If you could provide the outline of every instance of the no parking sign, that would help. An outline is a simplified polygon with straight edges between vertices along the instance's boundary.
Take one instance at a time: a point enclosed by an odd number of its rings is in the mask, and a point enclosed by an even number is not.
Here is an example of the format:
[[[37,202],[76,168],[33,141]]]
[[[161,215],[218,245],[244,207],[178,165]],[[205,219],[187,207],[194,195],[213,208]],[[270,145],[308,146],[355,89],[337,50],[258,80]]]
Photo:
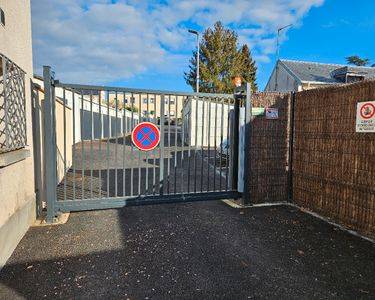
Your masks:
[[[149,122],[144,122],[139,124],[133,129],[131,137],[134,145],[141,150],[146,151],[148,151],[154,149],[159,144],[160,140],[160,134],[159,130],[156,125],[153,124]]]
[[[369,101],[365,102],[361,102],[357,103],[357,108],[356,127],[356,132],[375,132],[375,101]]]

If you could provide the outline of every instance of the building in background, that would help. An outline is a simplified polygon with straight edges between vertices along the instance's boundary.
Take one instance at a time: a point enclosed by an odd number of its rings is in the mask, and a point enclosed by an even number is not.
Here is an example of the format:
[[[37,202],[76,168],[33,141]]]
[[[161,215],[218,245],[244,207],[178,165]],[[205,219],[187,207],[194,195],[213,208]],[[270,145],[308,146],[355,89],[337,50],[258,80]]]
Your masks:
[[[0,2],[0,130],[0,268],[3,266],[29,227],[35,219],[36,213],[36,201],[34,181],[32,113],[31,80],[33,75],[31,21],[30,0],[6,0]]]
[[[342,84],[350,83],[367,79],[375,78],[375,67],[350,66],[335,64],[326,64],[322,63],[287,60],[281,59],[283,60],[278,60],[265,88],[265,91],[276,91],[280,92],[299,91],[321,87]]]
[[[122,109],[124,107],[129,110],[133,109],[143,118],[147,118],[147,115],[151,119],[160,117],[161,107],[161,95],[148,94],[114,93],[113,92],[108,94],[108,96],[106,92],[102,92],[100,97],[105,104],[109,101],[110,107],[115,107],[116,103],[115,99],[118,99],[118,108]],[[165,116],[171,119],[180,119],[182,116],[182,111],[184,102],[186,97],[174,95],[166,95],[164,99],[165,104],[164,107],[164,112]],[[95,98],[97,99],[97,95]]]

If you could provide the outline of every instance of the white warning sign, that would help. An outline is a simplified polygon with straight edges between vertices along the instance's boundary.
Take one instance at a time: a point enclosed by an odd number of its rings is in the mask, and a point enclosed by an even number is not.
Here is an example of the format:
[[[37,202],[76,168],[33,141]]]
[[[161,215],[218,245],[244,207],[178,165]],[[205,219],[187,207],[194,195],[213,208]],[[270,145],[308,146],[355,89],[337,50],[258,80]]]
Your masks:
[[[266,112],[265,110],[266,115],[266,119],[277,119],[279,118],[278,109],[276,108],[266,108]]]
[[[357,103],[357,107],[356,126],[356,132],[363,133],[375,132],[375,101],[369,101],[367,102],[361,102]]]

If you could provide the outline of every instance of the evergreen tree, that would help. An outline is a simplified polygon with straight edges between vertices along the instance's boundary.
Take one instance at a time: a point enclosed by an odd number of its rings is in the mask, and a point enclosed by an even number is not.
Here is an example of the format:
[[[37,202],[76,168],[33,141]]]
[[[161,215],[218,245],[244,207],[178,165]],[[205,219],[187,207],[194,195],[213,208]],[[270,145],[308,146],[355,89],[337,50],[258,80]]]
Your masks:
[[[346,57],[346,60],[348,64],[352,64],[358,66],[365,66],[369,63],[369,59],[367,58],[360,58],[360,57],[356,55],[354,56],[350,56]]]
[[[209,28],[204,31],[200,45],[200,84],[199,88],[201,92],[228,93],[233,93],[234,89],[233,78],[237,76],[241,77],[243,82],[252,81],[252,87],[255,89],[256,70],[255,63],[252,59],[248,47],[244,45],[239,50],[237,47],[237,41],[238,37],[236,33],[229,29],[225,29],[221,22],[216,22],[213,29]],[[185,82],[195,89],[196,83],[197,62],[196,59],[196,49],[190,61],[189,72],[184,73]]]
[[[256,78],[256,74],[257,68],[255,64],[256,62],[252,59],[250,50],[249,49],[247,45],[243,45],[241,48],[242,62],[242,69],[240,75],[241,78],[243,82],[250,82],[251,84],[252,91],[256,91],[257,89]]]

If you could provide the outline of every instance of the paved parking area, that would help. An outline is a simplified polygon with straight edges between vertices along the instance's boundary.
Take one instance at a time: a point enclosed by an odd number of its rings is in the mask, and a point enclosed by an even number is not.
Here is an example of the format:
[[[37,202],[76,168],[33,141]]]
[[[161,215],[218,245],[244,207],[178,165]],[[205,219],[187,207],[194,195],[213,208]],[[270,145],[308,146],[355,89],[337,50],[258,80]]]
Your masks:
[[[160,146],[150,151],[141,151],[132,144],[130,136],[124,138],[120,137],[116,139],[87,141],[75,144],[73,164],[66,176],[66,188],[64,192],[64,181],[58,186],[58,200],[69,199],[87,199],[104,197],[129,196],[160,194],[160,186],[162,181],[163,195],[179,193],[223,191],[231,189],[229,160],[219,159],[219,151],[215,152],[215,148],[212,144],[210,149],[185,145],[181,141],[181,130],[177,129],[177,136],[174,131],[170,132],[166,129],[164,136],[165,144],[163,148],[164,156],[163,180],[160,180]]]
[[[375,299],[375,245],[338,229],[292,207],[285,206],[253,208],[244,210],[232,208],[219,201],[205,202],[131,207],[110,210],[72,213],[68,222],[62,226],[32,227],[21,242],[8,263],[0,273],[0,299],[6,299],[214,299]]]

